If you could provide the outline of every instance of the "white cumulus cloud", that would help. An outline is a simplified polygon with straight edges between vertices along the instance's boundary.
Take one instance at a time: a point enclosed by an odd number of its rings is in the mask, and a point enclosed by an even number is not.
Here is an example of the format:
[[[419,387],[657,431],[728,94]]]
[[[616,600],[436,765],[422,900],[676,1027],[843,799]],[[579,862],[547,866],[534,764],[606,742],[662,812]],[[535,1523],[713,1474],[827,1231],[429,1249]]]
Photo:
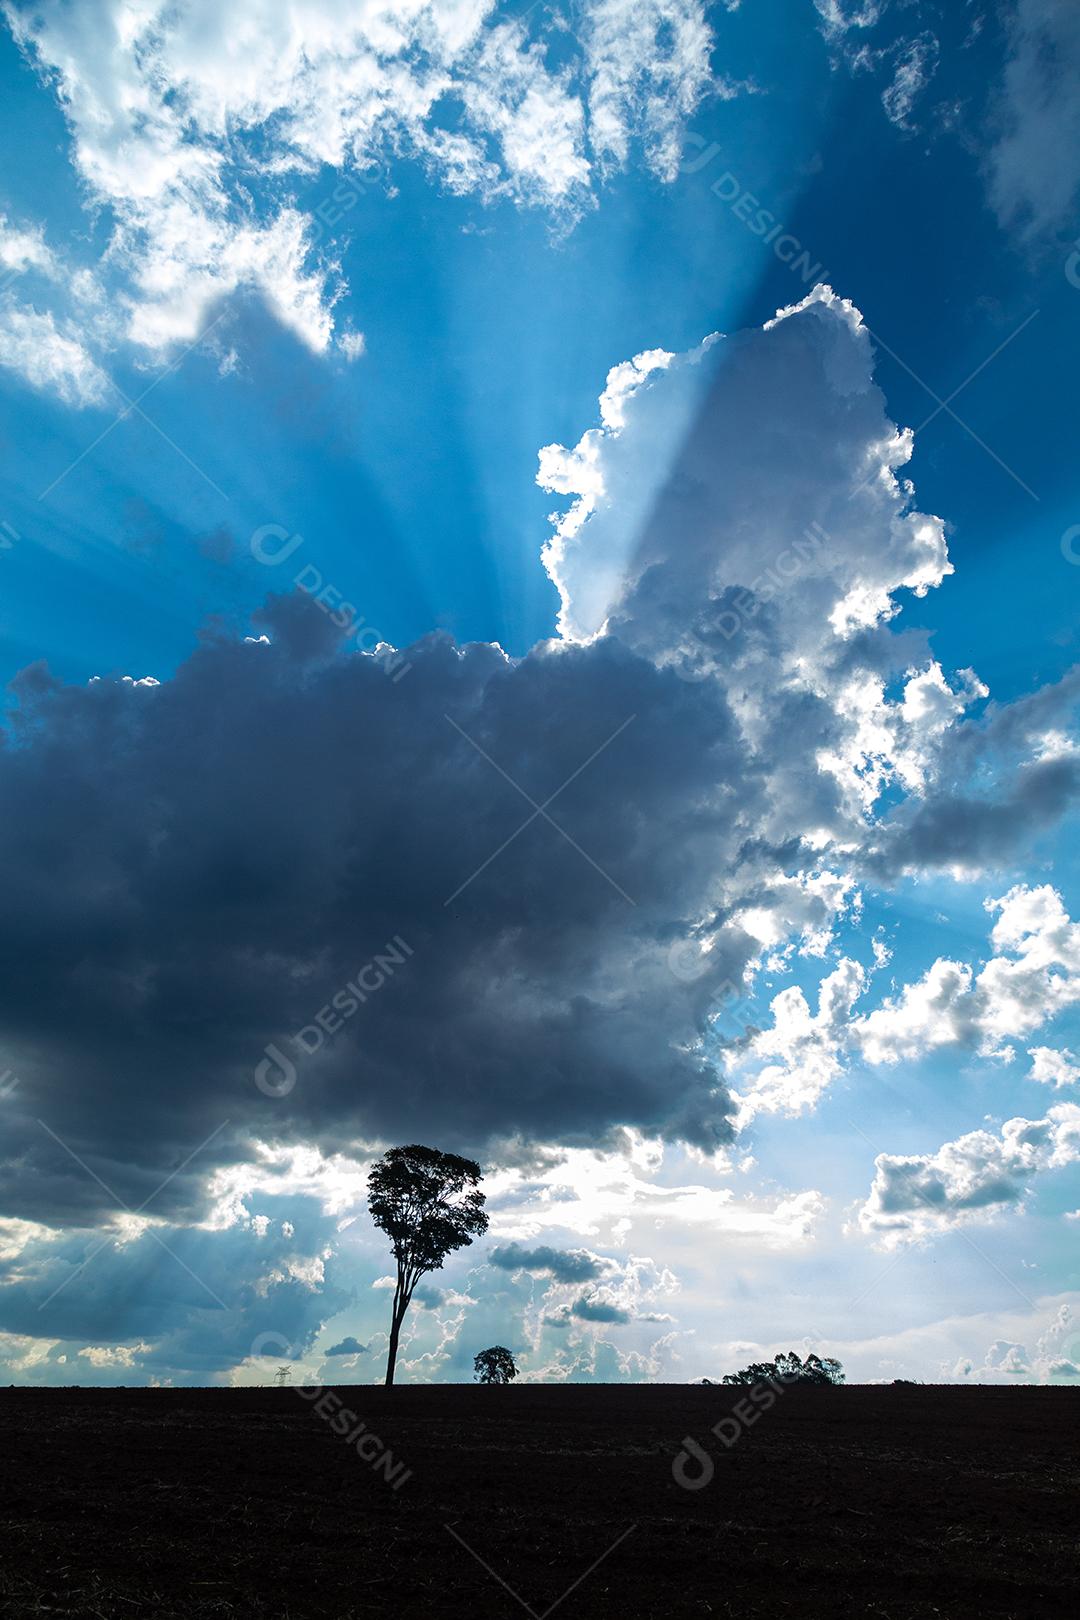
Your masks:
[[[861,1228],[888,1246],[918,1240],[1022,1202],[1035,1175],[1080,1161],[1080,1106],[1064,1102],[1050,1109],[1045,1117],[1036,1121],[1019,1117],[1006,1121],[999,1134],[984,1130],[972,1131],[926,1155],[878,1155],[873,1187],[858,1216]]]

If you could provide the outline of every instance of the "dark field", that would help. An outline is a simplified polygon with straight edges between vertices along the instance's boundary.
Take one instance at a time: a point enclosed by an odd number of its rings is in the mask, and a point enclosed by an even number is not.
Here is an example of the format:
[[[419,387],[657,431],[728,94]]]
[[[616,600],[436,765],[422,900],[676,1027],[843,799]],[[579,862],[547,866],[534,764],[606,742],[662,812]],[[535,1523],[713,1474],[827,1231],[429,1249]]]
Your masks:
[[[342,1388],[341,1400],[382,1442],[412,1473],[395,1487],[295,1390],[0,1390],[0,1613],[17,1615],[201,1617],[426,1616],[674,1616],[1075,1616],[1080,1614],[1080,1392],[1056,1389],[891,1388],[789,1389],[727,1451],[708,1431],[743,1392],[684,1386]],[[673,1480],[672,1463],[689,1434],[715,1457],[715,1476],[705,1489],[686,1491]]]

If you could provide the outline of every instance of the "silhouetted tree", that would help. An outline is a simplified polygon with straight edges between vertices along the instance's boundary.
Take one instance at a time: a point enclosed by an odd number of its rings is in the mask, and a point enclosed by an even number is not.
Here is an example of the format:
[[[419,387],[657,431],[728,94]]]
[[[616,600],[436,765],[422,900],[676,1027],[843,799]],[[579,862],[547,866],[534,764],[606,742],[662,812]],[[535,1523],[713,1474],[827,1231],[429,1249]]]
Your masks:
[[[725,1375],[722,1380],[723,1385],[753,1385],[770,1379],[789,1384],[838,1385],[844,1382],[845,1374],[840,1362],[832,1358],[820,1358],[812,1352],[804,1362],[795,1351],[779,1354],[775,1361],[752,1364],[736,1373]]]
[[[385,1383],[392,1386],[401,1325],[418,1281],[424,1274],[441,1267],[449,1253],[470,1243],[487,1229],[489,1219],[483,1208],[484,1194],[478,1189],[482,1171],[474,1161],[419,1144],[389,1149],[373,1167],[368,1178],[369,1210],[375,1222],[390,1238],[397,1267]]]
[[[475,1376],[482,1384],[507,1384],[518,1376],[518,1370],[511,1352],[503,1346],[495,1346],[478,1353],[474,1359]]]

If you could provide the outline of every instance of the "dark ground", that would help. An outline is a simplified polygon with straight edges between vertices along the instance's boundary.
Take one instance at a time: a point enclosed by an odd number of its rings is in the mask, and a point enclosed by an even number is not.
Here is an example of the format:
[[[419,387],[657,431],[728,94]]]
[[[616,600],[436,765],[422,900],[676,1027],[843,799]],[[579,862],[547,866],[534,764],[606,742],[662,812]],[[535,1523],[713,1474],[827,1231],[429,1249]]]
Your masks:
[[[1080,1615],[1080,1391],[1030,1388],[867,1387],[788,1390],[727,1452],[708,1432],[743,1391],[683,1386],[340,1388],[342,1400],[413,1472],[396,1491],[293,1390],[0,1390],[0,1612],[5,1615],[207,1617],[472,1616],[667,1616],[1047,1617]],[[675,1484],[671,1465],[688,1434],[716,1456],[713,1481],[694,1493]]]

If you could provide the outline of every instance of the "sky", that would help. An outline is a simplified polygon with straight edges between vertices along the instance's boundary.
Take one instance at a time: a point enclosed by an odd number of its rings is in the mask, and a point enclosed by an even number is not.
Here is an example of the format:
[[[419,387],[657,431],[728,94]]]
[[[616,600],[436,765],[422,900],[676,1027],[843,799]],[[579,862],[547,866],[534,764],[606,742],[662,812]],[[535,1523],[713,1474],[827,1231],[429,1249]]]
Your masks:
[[[1080,16],[1069,0],[584,0],[495,6],[486,0],[5,1],[0,67],[0,1383],[252,1384],[287,1361],[297,1381],[379,1382],[385,1358],[392,1256],[366,1212],[365,1174],[382,1147],[427,1141],[482,1163],[491,1228],[418,1290],[402,1341],[398,1381],[468,1380],[477,1350],[504,1343],[529,1381],[691,1381],[788,1348],[839,1356],[851,1381],[1080,1381],[1080,882],[1077,861],[1080,539],[1075,393],[1080,341]]]

